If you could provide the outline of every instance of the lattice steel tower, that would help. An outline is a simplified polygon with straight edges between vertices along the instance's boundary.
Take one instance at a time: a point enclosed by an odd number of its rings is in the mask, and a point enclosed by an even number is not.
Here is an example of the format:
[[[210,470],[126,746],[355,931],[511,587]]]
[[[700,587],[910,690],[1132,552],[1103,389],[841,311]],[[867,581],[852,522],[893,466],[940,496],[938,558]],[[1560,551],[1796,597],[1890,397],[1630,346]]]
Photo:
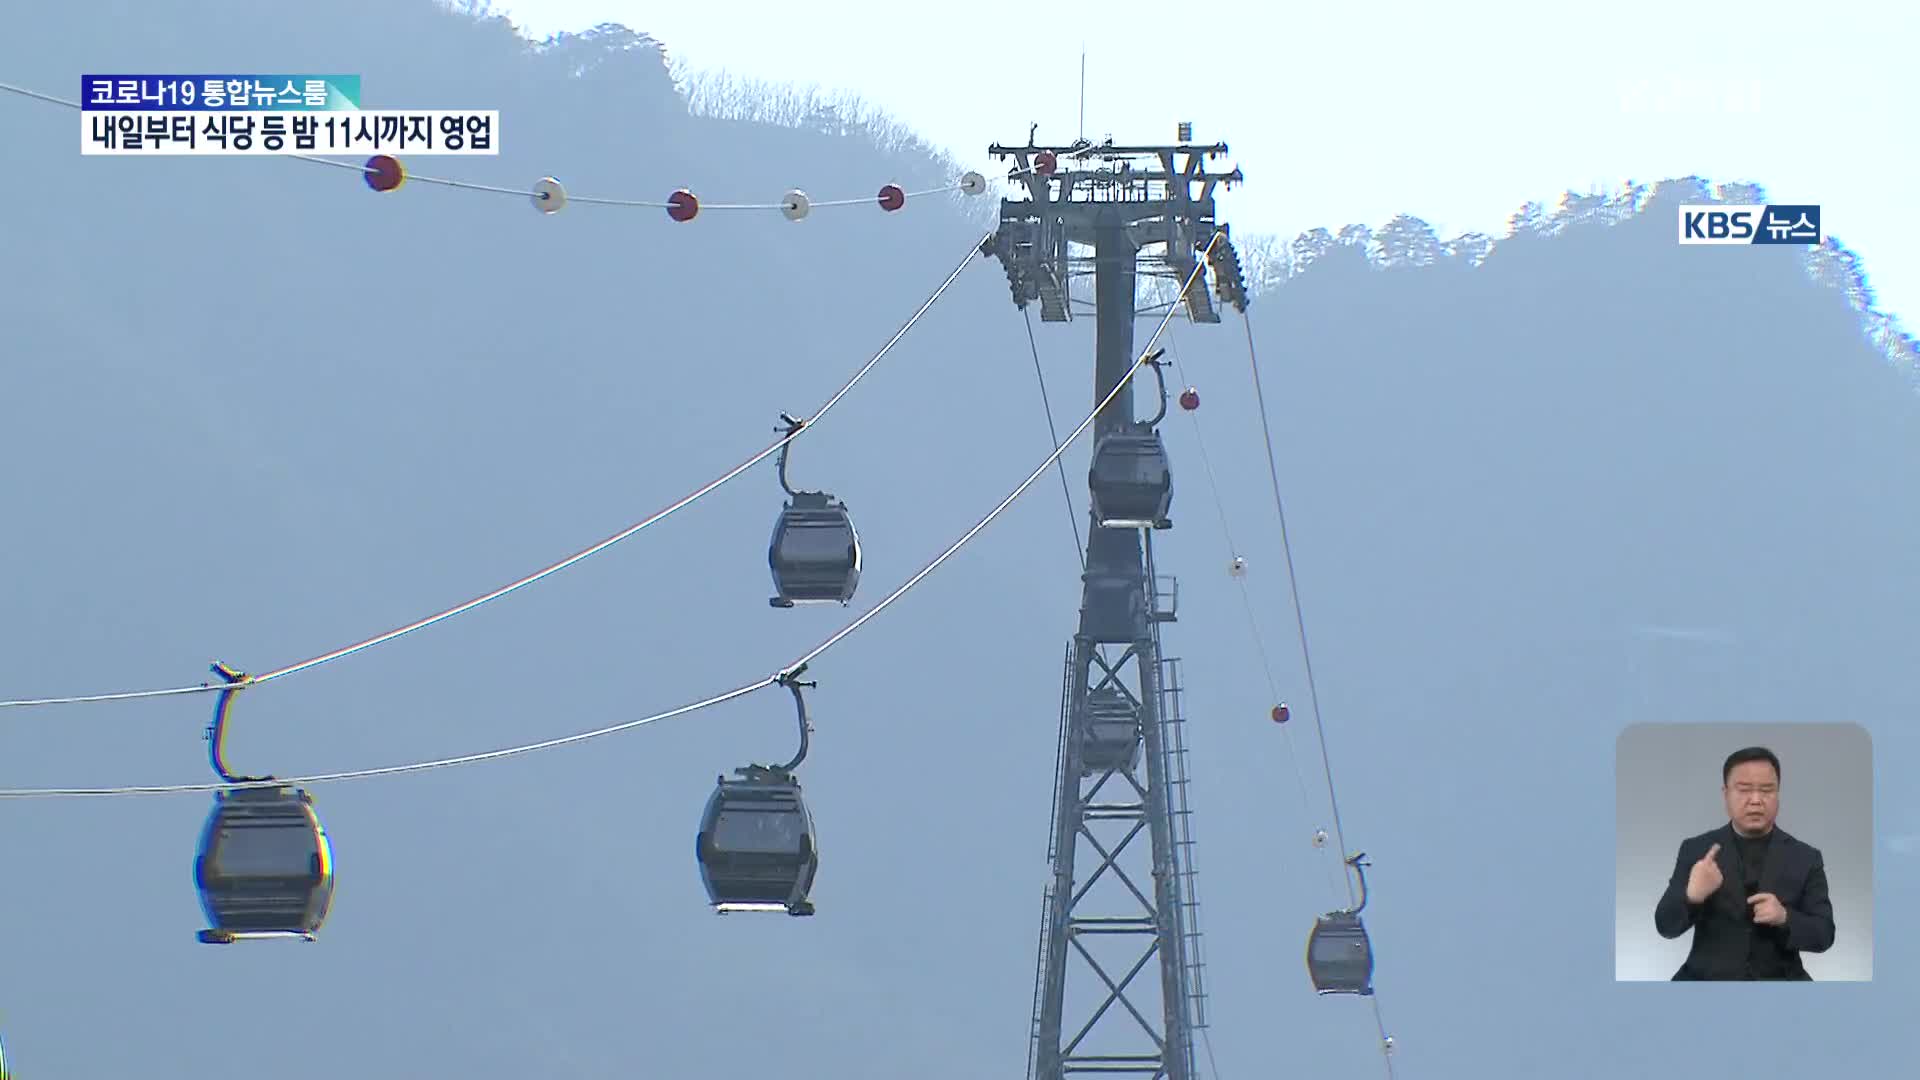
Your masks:
[[[1206,1025],[1203,957],[1200,949],[1178,660],[1162,656],[1161,625],[1176,618],[1177,584],[1154,570],[1152,532],[1165,527],[1172,480],[1154,424],[1134,419],[1134,378],[1097,417],[1079,628],[1067,648],[1049,851],[1053,871],[1044,895],[1028,1073],[1031,1080],[1061,1080],[1074,1075],[1134,1075],[1194,1080],[1194,1033]],[[1174,146],[1119,146],[1081,141],[1065,146],[990,147],[991,155],[1014,162],[1010,177],[1026,197],[1002,200],[999,229],[982,248],[1005,267],[1016,307],[1038,300],[1043,322],[1071,322],[1075,305],[1091,307],[1097,321],[1094,403],[1102,402],[1133,365],[1138,277],[1173,279],[1168,295],[1197,323],[1220,322],[1213,298],[1244,311],[1246,300],[1238,259],[1214,212],[1214,188],[1242,180],[1239,171],[1208,173],[1204,162],[1226,155],[1226,144],[1192,145],[1190,125],[1181,124]],[[1115,514],[1116,500],[1100,501],[1103,477],[1120,479],[1132,501],[1163,483],[1158,513]],[[1092,276],[1092,302],[1070,295],[1070,281]],[[1157,958],[1158,992],[1136,979]],[[1143,865],[1135,840],[1143,830],[1150,837],[1151,861]],[[1184,296],[1178,289],[1206,261]]]

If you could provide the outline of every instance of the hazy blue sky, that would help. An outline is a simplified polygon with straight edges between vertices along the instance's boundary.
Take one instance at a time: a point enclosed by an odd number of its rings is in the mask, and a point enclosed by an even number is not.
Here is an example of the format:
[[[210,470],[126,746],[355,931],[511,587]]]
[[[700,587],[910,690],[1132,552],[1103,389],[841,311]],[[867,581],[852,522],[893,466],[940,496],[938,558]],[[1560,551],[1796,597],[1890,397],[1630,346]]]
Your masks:
[[[848,0],[661,5],[640,0],[509,0],[495,5],[538,36],[612,20],[655,35],[692,67],[854,90],[971,164],[984,166],[989,142],[1024,142],[1029,122],[1041,123],[1040,138],[1070,140],[1076,133],[1080,46],[1088,49],[1086,127],[1092,138],[1171,139],[1176,121],[1194,120],[1196,138],[1228,140],[1249,181],[1231,209],[1239,228],[1292,233],[1353,222],[1376,225],[1403,211],[1428,219],[1444,237],[1473,229],[1499,236],[1509,215],[1528,198],[1553,203],[1562,191],[1689,174],[1760,182],[1776,201],[1822,203],[1828,231],[1862,255],[1883,303],[1911,330],[1920,316],[1920,219],[1906,209],[1916,164],[1911,118],[1920,102],[1920,70],[1911,61],[1920,15],[1911,3],[1824,4],[1811,22],[1786,0],[1756,0],[1681,19],[1621,7],[1496,0],[1440,5],[1410,0],[1308,5],[1227,0],[1178,18],[1174,4],[1121,0],[1089,5],[878,4]],[[1800,26],[1812,26],[1814,40],[1793,40]]]
[[[1024,324],[972,221],[932,198],[899,215],[847,211],[792,228],[766,212],[703,214],[696,225],[587,203],[543,217],[518,196],[415,184],[382,196],[337,167],[232,158],[79,159],[69,109],[0,97],[4,145],[69,166],[0,217],[0,548],[0,695],[33,696],[179,685],[216,657],[260,672],[416,619],[524,574],[680,498],[766,443],[781,408],[811,414],[964,257],[972,266],[795,453],[796,480],[848,499],[867,547],[853,609],[771,610],[765,548],[781,496],[769,462],[628,543],[470,614],[247,694],[230,746],[236,766],[294,775],[392,765],[549,739],[654,713],[769,674],[853,620],[975,524],[1051,448]],[[1787,1016],[1766,1060],[1783,1076],[1905,1076],[1920,941],[1901,917],[1920,890],[1920,816],[1898,783],[1920,750],[1912,613],[1920,609],[1920,404],[1797,250],[1679,250],[1669,232],[1676,184],[1643,217],[1507,242],[1484,264],[1374,273],[1349,249],[1259,296],[1251,312],[1347,843],[1373,859],[1368,917],[1402,1080],[1743,1080],[1753,1070],[1716,1033]],[[277,1080],[336,1080],[345,1072],[483,1080],[700,1078],[761,1049],[793,1080],[973,1080],[1019,1076],[1026,1056],[1065,645],[1081,592],[1061,491],[1049,476],[898,604],[818,658],[806,779],[823,852],[815,920],[715,918],[698,883],[692,838],[718,772],[792,747],[791,701],[769,691],[622,736],[466,767],[318,787],[341,886],[319,945],[203,948],[191,866],[206,797],[7,801],[0,817],[0,1025],[22,1080],[216,1080],[271,1060]],[[1328,819],[1241,325],[1173,325],[1167,344],[1206,404],[1165,423],[1179,525],[1155,540],[1157,569],[1179,575],[1180,615],[1165,644],[1183,660],[1214,1078],[1381,1076],[1377,1036],[1364,1002],[1314,997],[1301,958],[1313,916],[1345,901],[1311,832]],[[560,59],[530,60],[502,28],[445,17],[425,0],[59,0],[10,10],[0,79],[60,93],[86,71],[355,71],[374,102],[491,101],[513,118],[499,157],[423,160],[418,171],[508,186],[554,171],[578,194],[843,186],[914,161],[824,134],[692,120],[646,57],[605,74],[621,98],[587,99]],[[1615,743],[1624,722],[1664,716],[1857,720],[1876,753],[1874,982],[1703,993],[1614,983]],[[205,698],[12,711],[0,719],[0,788],[206,781]],[[1307,177],[1381,172],[1353,151],[1266,149],[1232,134],[1256,182],[1222,206],[1237,225],[1297,200]],[[1085,414],[1094,331],[1082,320],[1036,331],[1062,433]],[[1304,211],[1300,225],[1421,213],[1464,227],[1408,195],[1418,168],[1396,161],[1372,202]],[[1565,169],[1505,162],[1491,217],[1563,183]],[[960,141],[1024,138],[1031,114],[974,97]],[[859,18],[811,6],[768,33],[858,33]],[[1819,180],[1887,190],[1903,182],[1885,154]],[[1751,51],[1769,24],[1743,12],[1724,36]],[[1089,447],[1081,441],[1064,469],[1082,514]],[[1532,121],[1480,141],[1554,146]],[[981,32],[1030,12],[952,9]],[[781,64],[739,55],[743,74],[781,76]],[[1296,705],[1288,728],[1266,719],[1276,697]],[[1078,1016],[1098,983],[1074,969]],[[1716,823],[1674,820],[1665,843]],[[646,25],[642,9],[584,15]]]

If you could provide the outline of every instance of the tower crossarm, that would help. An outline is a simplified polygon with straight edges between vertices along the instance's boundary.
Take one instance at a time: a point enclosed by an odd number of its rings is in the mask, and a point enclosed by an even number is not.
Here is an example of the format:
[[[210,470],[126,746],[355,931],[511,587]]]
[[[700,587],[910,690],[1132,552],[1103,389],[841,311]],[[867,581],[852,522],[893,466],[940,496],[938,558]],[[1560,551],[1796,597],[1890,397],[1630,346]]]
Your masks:
[[[1215,194],[1245,179],[1238,166],[1224,171],[1207,164],[1229,152],[1226,144],[1117,145],[1084,141],[1066,145],[990,146],[992,157],[1012,160],[1008,175],[1014,194],[1001,200],[999,228],[982,249],[1002,262],[1014,304],[1021,309],[1038,300],[1043,322],[1071,322],[1077,306],[1092,307],[1071,288],[1073,278],[1091,276],[1087,268],[1101,233],[1123,228],[1150,274],[1195,283],[1180,299],[1194,323],[1218,323],[1214,298],[1244,310],[1245,298],[1237,255],[1217,220]],[[1199,253],[1213,243],[1206,268],[1196,277]]]

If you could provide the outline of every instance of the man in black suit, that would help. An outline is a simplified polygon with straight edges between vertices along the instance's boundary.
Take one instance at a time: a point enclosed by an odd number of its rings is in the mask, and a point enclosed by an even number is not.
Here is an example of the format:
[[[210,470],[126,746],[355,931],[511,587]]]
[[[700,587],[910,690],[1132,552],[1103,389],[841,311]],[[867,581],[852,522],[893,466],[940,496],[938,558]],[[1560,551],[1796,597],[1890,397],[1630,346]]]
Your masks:
[[[1676,939],[1691,928],[1694,934],[1688,959],[1672,978],[1677,981],[1716,980],[1811,980],[1799,954],[1825,952],[1834,942],[1835,925],[1821,851],[1777,829],[1781,772],[1779,759],[1766,748],[1750,747],[1731,754],[1723,764],[1723,791],[1729,824],[1682,841],[1670,884],[1656,906],[1654,923],[1663,938]]]

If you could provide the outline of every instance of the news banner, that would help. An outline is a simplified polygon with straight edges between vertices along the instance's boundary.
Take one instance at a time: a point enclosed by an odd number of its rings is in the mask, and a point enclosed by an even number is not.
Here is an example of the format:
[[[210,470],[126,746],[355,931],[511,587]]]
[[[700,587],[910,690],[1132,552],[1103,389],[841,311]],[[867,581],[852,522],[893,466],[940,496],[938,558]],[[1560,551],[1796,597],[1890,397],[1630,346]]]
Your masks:
[[[324,154],[495,155],[499,154],[499,114],[497,110],[445,109],[361,110],[359,75],[272,74],[222,75],[87,74],[82,76],[82,154],[215,155],[297,153]]]

